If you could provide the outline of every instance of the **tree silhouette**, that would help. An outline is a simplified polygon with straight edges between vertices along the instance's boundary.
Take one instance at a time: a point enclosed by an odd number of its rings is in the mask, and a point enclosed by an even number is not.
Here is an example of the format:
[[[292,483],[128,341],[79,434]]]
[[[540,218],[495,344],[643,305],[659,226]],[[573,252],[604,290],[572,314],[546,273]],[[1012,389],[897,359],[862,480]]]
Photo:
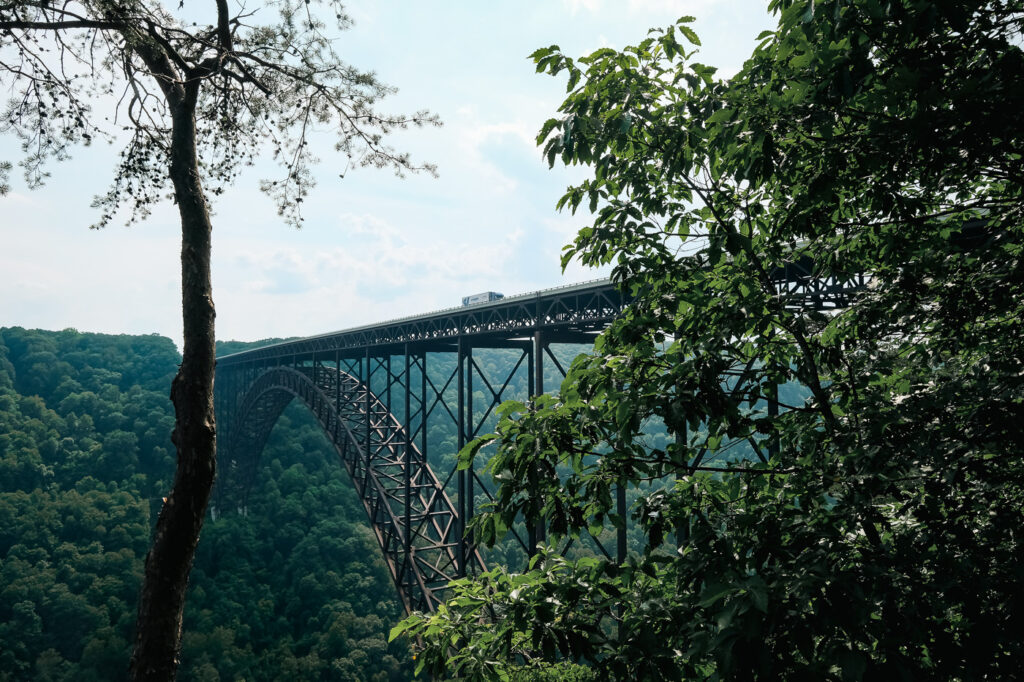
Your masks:
[[[129,223],[145,217],[155,203],[169,196],[178,206],[182,231],[183,358],[170,390],[177,417],[172,438],[179,454],[175,480],[158,519],[154,542],[147,559],[131,667],[132,679],[173,679],[177,664],[185,588],[213,482],[215,470],[214,369],[214,310],[210,272],[211,223],[206,196],[220,194],[245,165],[269,154],[282,170],[280,177],[264,180],[260,187],[273,197],[285,222],[301,223],[301,203],[313,184],[309,167],[315,160],[306,138],[312,127],[330,125],[337,133],[336,149],[356,164],[392,168],[398,173],[433,169],[428,165],[418,166],[383,142],[388,132],[411,125],[438,124],[433,115],[389,116],[376,112],[375,104],[392,90],[367,73],[341,62],[326,32],[325,14],[342,30],[352,24],[338,1],[272,0],[253,7],[229,6],[228,0],[170,5],[148,0],[84,0],[67,2],[0,0],[0,81],[13,95],[0,120],[0,131],[16,134],[24,149],[20,163],[30,188],[44,184],[47,162],[67,160],[70,148],[100,138],[124,141],[111,186],[93,205],[101,211],[95,227],[106,226],[125,210]],[[6,190],[11,163],[0,163],[0,190]]]

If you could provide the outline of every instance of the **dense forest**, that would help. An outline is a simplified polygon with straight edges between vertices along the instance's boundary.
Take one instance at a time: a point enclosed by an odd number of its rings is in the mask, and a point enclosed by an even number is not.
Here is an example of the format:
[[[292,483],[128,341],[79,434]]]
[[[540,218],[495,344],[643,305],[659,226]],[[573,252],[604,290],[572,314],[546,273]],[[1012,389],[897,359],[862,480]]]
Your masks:
[[[115,336],[14,328],[0,329],[0,597],[0,679],[103,680],[126,666],[143,561],[155,519],[173,477],[173,411],[166,392],[180,356],[171,340],[157,336]],[[190,583],[179,680],[289,679],[402,680],[412,677],[412,656],[406,638],[387,644],[387,633],[402,613],[361,505],[330,444],[305,407],[296,402],[282,414],[261,457],[261,469],[243,511],[215,501],[203,532]],[[528,379],[524,366],[510,375],[519,353],[485,349],[474,354],[478,372],[495,386],[508,381],[502,399],[525,399]],[[433,419],[427,437],[431,464],[443,477],[454,468],[457,440],[453,424]],[[487,564],[523,569],[527,555],[512,534],[484,552]],[[478,388],[473,397],[478,433],[494,428],[493,398]],[[454,369],[454,359],[439,355],[431,364],[439,386]],[[569,557],[597,556],[599,547],[589,539],[566,548]],[[270,339],[254,343],[224,342],[217,345],[220,356],[281,340]],[[567,367],[583,346],[553,346],[558,366]],[[663,424],[650,424],[648,446],[666,447]],[[491,485],[484,451],[475,463],[481,482]],[[614,552],[615,532],[607,529],[596,538]],[[546,367],[552,389],[562,378],[553,362]],[[635,552],[643,538],[631,527],[628,544]],[[490,502],[485,492],[477,491],[477,509]]]
[[[174,471],[172,407],[166,393],[180,358],[171,340],[157,336],[122,336],[31,330],[0,328],[0,680],[108,680],[126,671],[142,566],[152,527]],[[334,453],[304,408],[292,405],[283,414],[262,456],[263,465],[244,514],[222,513],[207,520],[192,576],[186,611],[180,680],[403,680],[411,678],[412,658],[406,642],[387,643],[387,632],[402,613],[360,505]]]

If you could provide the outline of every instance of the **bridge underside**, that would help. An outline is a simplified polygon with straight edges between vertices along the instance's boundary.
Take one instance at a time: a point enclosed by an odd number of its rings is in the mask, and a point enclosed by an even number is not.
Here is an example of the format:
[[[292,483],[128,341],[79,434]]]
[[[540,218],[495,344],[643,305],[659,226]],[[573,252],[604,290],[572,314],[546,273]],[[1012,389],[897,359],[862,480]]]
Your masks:
[[[244,502],[259,465],[260,455],[281,412],[296,397],[308,407],[335,448],[360,497],[394,583],[407,610],[432,611],[441,599],[440,590],[465,571],[467,561],[475,568],[484,568],[478,554],[472,551],[464,559],[458,550],[462,533],[456,509],[409,434],[376,395],[359,379],[341,369],[318,364],[308,367],[271,367],[261,372],[251,381],[233,416],[227,419],[231,433],[230,439],[223,439],[225,450],[220,456],[222,485],[218,496]]]
[[[272,345],[218,359],[216,386],[219,458],[219,497],[243,500],[254,478],[266,439],[285,406],[297,397],[312,411],[337,451],[359,495],[406,610],[433,611],[444,599],[443,589],[449,581],[483,568],[483,562],[464,523],[490,495],[475,466],[456,469],[453,456],[474,437],[490,431],[497,405],[510,398],[522,400],[545,393],[565,372],[565,362],[552,353],[552,344],[588,344],[623,311],[628,302],[610,281],[573,286]],[[864,287],[864,277],[817,280],[802,262],[796,262],[772,272],[791,307],[816,309],[842,307],[851,293]],[[544,536],[544,526],[511,529],[526,558]],[[428,445],[437,426],[455,437],[441,444],[444,452],[430,451],[431,462],[447,462],[441,481],[428,464]],[[508,368],[496,376],[486,361],[474,355],[474,349],[502,350]],[[595,538],[591,538],[606,557],[625,560],[626,531],[619,527],[611,551]],[[628,517],[624,489],[617,492],[617,514]]]

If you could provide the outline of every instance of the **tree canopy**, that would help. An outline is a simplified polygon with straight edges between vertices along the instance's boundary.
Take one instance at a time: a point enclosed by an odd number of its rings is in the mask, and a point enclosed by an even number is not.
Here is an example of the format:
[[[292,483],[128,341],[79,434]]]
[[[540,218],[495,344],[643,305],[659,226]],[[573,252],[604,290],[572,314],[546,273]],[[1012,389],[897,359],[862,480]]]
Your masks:
[[[139,581],[155,518],[176,468],[169,435],[175,418],[165,389],[181,358],[172,341],[166,337],[87,334],[70,329],[50,332],[0,327],[0,680],[38,680],[52,682],[99,682],[122,677],[132,641]],[[332,446],[305,406],[289,406],[270,435],[244,514],[220,502],[205,523],[190,581],[178,680],[370,680],[396,682],[409,679],[414,665],[406,642],[386,643],[387,632],[402,610],[361,504]],[[224,352],[244,344],[229,342],[217,346]]]
[[[497,434],[466,446],[465,463],[485,442],[498,441],[489,466],[498,487],[496,504],[474,521],[479,537],[492,540],[519,517],[547,522],[552,542],[522,575],[500,569],[461,582],[444,610],[410,618],[393,631],[425,638],[421,666],[471,679],[498,679],[524,667],[541,670],[559,661],[586,664],[599,679],[959,680],[1012,677],[1021,669],[1024,595],[1020,529],[1024,524],[1024,389],[1024,201],[1024,131],[1019,114],[1024,101],[1024,4],[1018,1],[966,3],[913,0],[772,1],[778,28],[765,34],[739,74],[724,80],[696,60],[699,41],[687,17],[625,50],[601,49],[576,61],[553,46],[533,53],[538,71],[568,76],[567,99],[537,137],[550,163],[589,165],[593,176],[566,191],[558,206],[594,214],[563,256],[613,266],[613,276],[634,299],[628,310],[571,369],[558,396],[505,405]],[[597,558],[564,560],[554,550],[560,540],[628,522],[642,528],[646,545],[623,564]],[[809,272],[803,284],[846,285],[850,295],[836,306],[794,293],[779,272]],[[614,515],[617,486],[643,490],[627,521]],[[662,449],[649,446],[644,432],[659,422],[674,436]]]
[[[168,197],[174,139],[175,117],[194,112],[195,146],[205,192],[216,197],[257,157],[278,163],[282,174],[262,180],[262,188],[275,199],[279,212],[291,225],[301,223],[301,203],[313,184],[309,165],[318,160],[307,140],[315,125],[336,132],[336,148],[354,164],[394,168],[398,173],[434,168],[429,164],[417,164],[385,143],[386,133],[413,125],[438,124],[437,117],[422,110],[410,116],[376,111],[379,100],[394,91],[371,73],[345,63],[336,52],[333,32],[350,28],[352,22],[338,1],[270,0],[248,8],[232,8],[227,1],[164,3],[149,0],[85,1],[66,3],[20,1],[0,4],[0,55],[4,83],[13,88],[0,120],[0,131],[17,135],[25,153],[19,161],[26,183],[32,188],[46,181],[46,162],[66,160],[75,145],[101,140],[125,143],[109,189],[94,202],[100,213],[95,227],[107,226],[124,209],[130,222],[147,216],[150,206]],[[0,172],[10,172],[11,164],[6,159]]]
[[[311,186],[309,133],[315,125],[328,126],[338,134],[336,148],[358,164],[395,168],[398,173],[419,168],[384,143],[384,135],[399,127],[438,123],[432,115],[392,116],[378,113],[374,105],[391,90],[370,74],[341,62],[326,31],[325,14],[342,30],[351,24],[339,1],[269,0],[252,8],[223,1],[167,7],[158,0],[74,0],[57,4],[46,0],[0,0],[0,80],[13,93],[0,121],[0,132],[12,132],[22,140],[22,167],[30,187],[44,182],[46,162],[64,160],[74,144],[89,144],[95,137],[126,138],[110,189],[93,203],[101,211],[97,226],[105,226],[124,208],[130,221],[146,216],[153,204],[169,196],[177,205],[182,229],[181,268],[183,329],[183,360],[170,388],[176,416],[172,439],[179,457],[174,482],[160,513],[140,595],[136,645],[131,662],[132,679],[173,679],[177,664],[186,584],[215,477],[214,352],[214,308],[210,268],[212,233],[207,196],[219,194],[256,155],[268,154],[283,168],[283,176],[262,182],[262,189],[274,197],[286,222],[301,222],[301,202]],[[0,191],[6,191],[11,164],[0,162]]]

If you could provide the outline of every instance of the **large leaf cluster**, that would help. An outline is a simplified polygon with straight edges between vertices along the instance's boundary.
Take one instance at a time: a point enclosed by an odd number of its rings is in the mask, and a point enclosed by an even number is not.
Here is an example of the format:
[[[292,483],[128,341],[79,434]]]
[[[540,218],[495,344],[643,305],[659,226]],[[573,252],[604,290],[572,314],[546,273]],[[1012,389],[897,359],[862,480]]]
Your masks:
[[[776,3],[778,29],[767,32],[740,73],[725,81],[694,59],[698,39],[685,20],[622,51],[604,49],[575,61],[553,47],[534,53],[539,71],[568,74],[568,97],[537,138],[550,162],[590,165],[594,176],[566,192],[560,207],[588,206],[594,218],[565,251],[565,259],[608,265],[634,303],[588,354],[577,359],[558,397],[506,405],[490,467],[498,484],[497,504],[475,522],[484,539],[496,536],[519,516],[547,521],[555,541],[623,523],[613,504],[617,486],[645,490],[630,514],[648,541],[623,567],[609,561],[567,562],[543,553],[525,575],[503,578],[499,571],[462,586],[444,611],[408,620],[408,630],[425,638],[425,666],[486,679],[457,652],[475,646],[475,658],[503,671],[536,660],[586,662],[601,679],[971,679],[1011,677],[1022,667],[1022,546],[1024,377],[1022,227],[1024,56],[1020,48],[1024,7],[1020,2],[971,3],[861,0]],[[665,448],[650,448],[644,430],[662,421],[675,439]],[[806,286],[852,290],[846,297],[793,289],[795,272]]]
[[[0,3],[0,81],[7,89],[0,115],[0,133],[13,132],[23,144],[20,165],[30,188],[46,182],[48,162],[66,160],[75,144],[89,145],[97,138],[124,143],[110,188],[93,202],[101,212],[95,227],[105,227],[123,211],[130,222],[146,217],[154,204],[173,194],[167,171],[176,143],[173,138],[174,118],[188,108],[193,114],[200,173],[207,192],[219,196],[256,159],[274,160],[281,173],[261,181],[261,189],[273,198],[283,219],[297,226],[302,222],[301,205],[314,183],[311,167],[319,160],[312,150],[315,130],[331,129],[336,135],[335,149],[347,157],[341,176],[352,166],[392,167],[397,174],[434,169],[430,164],[419,165],[386,143],[386,134],[409,126],[440,125],[437,117],[424,111],[406,116],[378,111],[380,99],[395,91],[370,72],[360,70],[341,60],[331,30],[346,30],[353,23],[339,1],[269,0],[255,7],[231,6],[224,0],[199,7],[196,3],[164,3],[153,0],[80,0],[64,3],[32,0]],[[7,190],[11,162],[0,160],[0,194]]]

